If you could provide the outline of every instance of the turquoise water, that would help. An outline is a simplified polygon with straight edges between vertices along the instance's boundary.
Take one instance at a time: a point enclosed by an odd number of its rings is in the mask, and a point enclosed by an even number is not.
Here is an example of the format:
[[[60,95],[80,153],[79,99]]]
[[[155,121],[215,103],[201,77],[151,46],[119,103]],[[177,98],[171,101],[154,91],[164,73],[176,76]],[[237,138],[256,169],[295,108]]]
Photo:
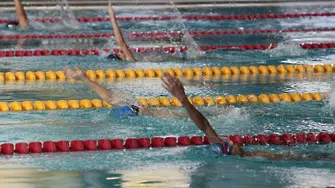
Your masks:
[[[300,154],[313,152],[331,154],[322,161],[280,161],[272,162],[262,159],[249,159],[234,157],[215,158],[207,154],[204,147],[187,147],[126,151],[87,152],[52,154],[1,156],[0,184],[21,187],[139,187],[296,187],[323,187],[335,185],[334,143],[327,145],[299,145],[291,147],[275,146],[247,146],[247,150],[260,149],[275,152],[293,152]],[[84,69],[111,69],[156,68],[202,66],[222,66],[298,64],[333,63],[335,50],[302,50],[299,46],[286,44],[296,42],[305,42],[334,41],[334,32],[317,33],[281,33],[265,35],[240,35],[193,38],[200,45],[224,44],[279,43],[279,47],[273,50],[259,52],[255,51],[235,52],[216,51],[207,53],[209,59],[155,63],[142,62],[136,63],[108,62],[103,56],[77,57],[53,57],[7,58],[0,59],[0,71],[34,71],[61,70],[66,66],[78,65]],[[149,117],[135,117],[121,120],[112,118],[108,109],[82,110],[6,113],[1,113],[0,142],[28,142],[32,141],[117,138],[164,136],[203,135],[189,119],[160,119]],[[204,107],[200,109],[209,119],[219,134],[259,134],[334,131],[334,120],[328,106],[323,102],[305,102],[301,103],[267,105],[239,106],[226,116],[212,116],[218,112],[223,111],[225,107]],[[120,26],[124,32],[139,31],[181,30],[184,24],[188,30],[233,29],[275,29],[331,27],[334,17],[309,18],[278,20],[230,21],[211,22],[207,21],[135,22],[121,22]],[[248,94],[296,92],[323,92],[331,90],[332,75],[322,79],[290,80],[277,84],[244,84],[240,83],[211,86],[211,81],[192,81],[198,85],[185,84],[187,93],[191,96],[206,96]],[[53,83],[35,83],[30,85],[0,85],[0,101],[78,99],[99,97],[83,84]],[[162,87],[159,79],[145,79],[129,81],[105,82],[105,86],[114,91],[126,92],[135,97],[147,97],[170,96]],[[103,40],[93,43],[83,43],[72,41],[63,41],[52,44],[37,40],[38,41],[25,41],[19,45],[12,42],[0,41],[0,49],[79,48],[100,48],[113,47],[112,41]],[[318,12],[335,11],[331,8],[313,8],[308,9],[296,8],[249,8],[180,10],[182,14],[218,14],[267,13]],[[107,32],[111,30],[111,25],[107,22],[102,23],[81,23],[79,28],[63,28],[60,24],[55,31],[34,30],[22,31],[9,31],[2,28],[0,34],[27,33],[72,33]],[[117,11],[117,16],[163,15],[177,14],[172,10],[140,10],[134,11]],[[105,16],[107,11],[74,11],[75,16]],[[172,42],[143,41],[130,41],[131,46],[170,44]],[[28,12],[30,18],[39,17],[51,17],[59,14],[54,12]],[[5,18],[16,17],[14,13],[1,11],[0,16]],[[260,114],[259,110],[267,112]]]

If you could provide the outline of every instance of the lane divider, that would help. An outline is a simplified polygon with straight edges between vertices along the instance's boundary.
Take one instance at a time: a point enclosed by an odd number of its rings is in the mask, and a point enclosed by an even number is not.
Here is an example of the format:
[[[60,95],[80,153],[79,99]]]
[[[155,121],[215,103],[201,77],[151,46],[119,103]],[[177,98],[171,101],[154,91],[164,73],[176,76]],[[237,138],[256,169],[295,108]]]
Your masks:
[[[45,101],[22,101],[4,102],[0,102],[0,112],[8,112],[13,111],[11,112],[28,111],[34,111],[55,110],[76,109],[83,109],[104,108],[110,108],[113,106],[102,100],[98,99],[83,99],[81,100],[61,100],[55,101],[51,100]]]
[[[277,29],[253,30],[204,30],[192,31],[188,31],[188,34],[192,36],[197,36],[197,37],[201,36],[234,35],[258,34],[284,33],[301,32],[330,32],[335,31],[335,28],[310,28],[304,29],[300,28],[302,29],[285,29],[281,30]],[[165,32],[157,31],[155,32],[129,32],[128,35],[128,39],[135,40],[151,40],[149,41],[156,40],[178,39],[185,35],[186,34],[180,31],[173,31]]]
[[[315,101],[321,101],[327,98],[329,92],[320,93],[317,92],[313,93],[293,93],[271,94],[263,94],[257,95],[253,94],[233,96],[233,95],[210,97],[212,96],[201,96],[189,97],[189,101],[196,106],[220,106],[242,104],[270,104],[284,102],[292,102]],[[38,101],[22,101],[4,102],[0,102],[0,112],[8,112],[31,111],[54,110],[83,109],[106,108],[111,108],[113,106],[104,101],[99,99],[81,99],[83,100],[78,100]],[[137,101],[148,107],[182,107],[181,103],[178,99],[174,98],[162,97],[157,98],[138,98]]]
[[[178,16],[148,16],[126,17],[115,17],[119,21],[137,21],[135,22],[142,21],[167,21],[171,20],[182,19],[191,21],[208,20],[212,21],[233,20],[247,20],[270,19],[290,19],[294,18],[315,17],[326,17],[335,16],[335,12],[322,12],[318,13],[287,13],[281,14],[277,13],[273,14],[246,14],[224,15],[185,15],[180,17]],[[109,17],[81,17],[75,19],[79,22],[87,23],[94,22],[108,22],[110,21]],[[34,20],[38,22],[47,23],[55,23],[60,20],[57,18],[35,18]],[[15,21],[15,19],[0,19],[0,24],[5,24],[11,21]]]
[[[281,30],[277,29],[255,30],[202,30],[188,31],[188,34],[195,36],[205,36],[226,35],[251,34],[261,34],[280,33],[303,32],[326,32],[335,31],[335,28],[311,28],[303,29],[297,28],[299,29],[285,29]],[[103,32],[105,33],[98,33],[64,34],[20,34],[4,35],[0,35],[1,40],[26,39],[66,39],[73,38],[77,39],[92,38],[109,38],[115,35],[113,33]],[[157,31],[153,32],[128,32],[128,39],[135,40],[146,40],[144,39],[153,40],[159,40],[175,38],[179,38],[185,35],[182,31],[172,31],[166,32]]]
[[[119,48],[110,49],[106,49],[101,50],[97,49],[52,49],[50,50],[46,49],[24,50],[10,50],[0,51],[0,58],[7,57],[21,57],[42,56],[90,56],[95,55],[93,56],[98,56],[104,53],[110,53],[112,50],[115,54],[119,52]],[[252,45],[241,45],[235,46],[231,45],[213,46],[199,46],[199,50],[203,51],[218,50],[264,50],[276,48],[275,44],[254,44]],[[157,52],[158,53],[164,53],[173,54],[177,52],[185,52],[189,49],[185,46],[159,46],[155,47],[145,47],[129,48],[135,53],[139,53],[141,54]]]
[[[1,144],[1,154],[5,155],[22,154],[54,153],[57,152],[78,152],[104,150],[121,150],[128,149],[126,150],[170,147],[176,147],[197,146],[210,144],[206,136],[201,136],[157,137],[159,136],[150,138],[145,137],[141,138],[128,138],[125,140],[117,138],[113,139],[85,140],[75,140],[69,141],[65,140],[55,141],[47,141],[41,142],[41,141],[26,143],[27,142],[11,143],[5,143]],[[230,140],[239,145],[279,145],[290,146],[298,144],[329,144],[335,142],[335,133],[322,132],[316,133],[308,132],[310,133],[298,133],[292,134],[286,133],[281,135],[277,134],[263,135],[265,134],[251,135],[229,135]]]
[[[158,78],[162,77],[163,73],[166,72],[173,76],[190,78],[191,79],[198,76],[202,76],[206,77],[211,76],[217,76],[224,79],[230,79],[232,77],[236,79],[236,77],[247,78],[251,77],[243,77],[243,75],[275,75],[300,78],[303,77],[308,77],[307,74],[314,73],[320,74],[325,73],[335,73],[335,64],[316,64],[314,65],[272,65],[264,66],[266,65],[254,66],[243,66],[239,67],[235,66],[227,67],[228,66],[218,67],[197,67],[177,68],[155,69],[124,69],[126,70],[118,69],[114,70],[110,69],[106,70],[83,70],[90,79],[125,79],[148,78]],[[29,81],[38,81],[40,82],[56,80],[64,81],[66,78],[64,71],[36,71],[38,72],[29,71],[27,72],[0,72],[0,83],[6,81],[10,82],[26,80]],[[255,80],[255,77],[251,78]]]
[[[74,38],[78,39],[83,38],[109,38],[115,35],[112,33],[104,32],[106,33],[91,33],[73,34],[20,34],[4,35],[0,35],[0,39],[2,40],[15,39],[63,39]]]
[[[9,57],[20,57],[43,56],[88,56],[93,55],[97,56],[103,53],[108,53],[112,51],[109,49],[105,49],[101,50],[97,49],[55,49],[51,50],[45,49],[37,49],[33,50],[12,50],[0,51],[0,58]],[[236,50],[240,51],[259,50],[268,50],[276,48],[278,44],[245,44],[241,45],[227,45],[199,46],[199,50],[203,51],[224,50]],[[173,54],[177,52],[185,52],[189,49],[185,46],[167,46],[165,47],[146,47],[130,48],[135,53],[140,53],[142,54],[156,52],[164,53]],[[304,49],[330,49],[335,48],[335,42],[330,42],[328,43],[303,43],[298,45]],[[119,49],[116,48],[111,50],[115,53],[119,53]]]
[[[189,76],[185,75],[182,79],[184,79],[184,86],[194,86],[198,87],[207,86],[224,86],[246,84],[281,84],[290,81],[328,81],[333,79],[334,75],[332,72],[321,74],[296,73],[278,74],[270,74],[266,75],[258,74],[224,75],[199,75]],[[12,86],[25,85],[32,85],[41,84],[39,85],[48,84],[82,84],[83,82],[71,79],[53,79],[39,80],[0,80],[0,85]],[[104,78],[98,78],[90,78],[91,80],[101,84],[118,82],[126,80],[133,81],[139,77],[132,79],[128,77]],[[144,77],[141,79],[159,79],[155,78]],[[0,79],[2,79],[1,76],[0,74]]]

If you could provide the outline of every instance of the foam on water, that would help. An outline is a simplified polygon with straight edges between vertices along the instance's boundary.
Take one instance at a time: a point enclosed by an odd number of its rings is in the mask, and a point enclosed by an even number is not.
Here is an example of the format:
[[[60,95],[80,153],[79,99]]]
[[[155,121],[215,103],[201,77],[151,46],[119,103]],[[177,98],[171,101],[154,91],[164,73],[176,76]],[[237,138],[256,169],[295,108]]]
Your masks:
[[[33,20],[29,20],[29,24],[32,28],[36,30],[49,31],[57,31],[73,29],[73,30],[80,29],[80,26],[69,6],[68,2],[65,0],[59,0],[59,6],[58,4],[59,10],[59,16],[55,15],[58,19],[59,21],[55,23],[51,24],[46,24],[39,22],[37,22]]]
[[[329,107],[331,114],[335,114],[335,84],[334,80],[331,84],[330,91],[329,91],[326,103],[330,106]]]
[[[290,56],[302,56],[306,54],[307,52],[306,50],[302,49],[299,45],[291,44],[287,44],[279,43],[277,47],[271,50],[265,51],[265,53],[267,53],[271,55],[271,57],[275,57]]]

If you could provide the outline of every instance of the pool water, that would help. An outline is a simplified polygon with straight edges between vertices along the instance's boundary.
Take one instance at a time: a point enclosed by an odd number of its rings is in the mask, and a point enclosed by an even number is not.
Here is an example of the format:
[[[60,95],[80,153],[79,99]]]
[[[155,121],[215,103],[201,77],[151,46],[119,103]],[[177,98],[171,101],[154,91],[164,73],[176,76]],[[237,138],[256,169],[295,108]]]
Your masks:
[[[334,144],[323,145],[267,146],[247,146],[247,150],[263,150],[275,152],[294,152],[298,154],[311,153],[329,153],[328,157],[319,161],[270,161],[258,158],[242,158],[229,156],[218,158],[208,155],[204,146],[179,147],[173,148],[94,152],[84,152],[4,156],[0,156],[0,185],[19,187],[197,187],[316,187],[335,186],[335,149]],[[194,37],[197,45],[277,43],[279,48],[263,51],[214,51],[206,53],[208,59],[166,62],[140,62],[136,63],[110,62],[104,56],[72,57],[68,56],[54,57],[4,58],[0,59],[0,72],[13,71],[36,71],[63,70],[65,66],[77,65],[84,69],[124,69],[149,68],[262,65],[333,63],[335,58],[333,49],[319,50],[305,50],[291,43],[334,41],[335,32],[312,32],[308,33],[283,33],[252,35],[233,35],[209,37]],[[34,141],[117,138],[165,136],[203,135],[189,119],[134,117],[123,119],[116,119],[111,116],[109,109],[88,110],[71,110],[57,111],[1,113],[0,142],[29,142]],[[226,108],[223,107],[200,107],[219,134],[259,134],[334,131],[334,118],[326,102],[302,102],[300,103],[283,103],[267,105],[240,105],[227,115],[212,116]],[[124,33],[135,31],[165,31],[186,29],[191,30],[271,29],[331,27],[335,17],[315,17],[309,18],[266,20],[200,21],[167,21],[118,22]],[[186,93],[191,96],[205,96],[272,93],[311,92],[328,92],[331,88],[332,74],[324,79],[292,80],[276,83],[229,84],[216,81],[214,87],[211,81],[197,80],[185,83]],[[95,98],[99,97],[85,85],[66,83],[35,83],[18,85],[0,85],[0,101],[49,100]],[[40,40],[18,42],[8,41],[0,41],[0,49],[36,49],[107,48],[115,47],[113,39],[90,42],[63,40],[64,41],[44,42]],[[137,79],[102,83],[110,90],[127,93],[135,98],[148,97],[171,96],[162,88],[160,79]],[[317,12],[333,12],[334,8],[325,7],[295,8],[270,8],[266,8],[194,9],[180,9],[180,14],[235,14]],[[101,23],[80,23],[79,28],[59,25],[50,31],[41,30],[7,31],[2,24],[0,34],[37,33],[72,33],[111,32],[111,25],[107,22]],[[117,16],[172,15],[179,14],[174,10],[117,10]],[[130,41],[130,46],[148,46],[178,44],[182,41]],[[79,17],[106,16],[106,11],[75,11],[74,16]],[[29,18],[58,16],[58,12],[28,11]],[[15,12],[0,12],[2,18],[15,18]],[[169,109],[178,112],[183,109]]]

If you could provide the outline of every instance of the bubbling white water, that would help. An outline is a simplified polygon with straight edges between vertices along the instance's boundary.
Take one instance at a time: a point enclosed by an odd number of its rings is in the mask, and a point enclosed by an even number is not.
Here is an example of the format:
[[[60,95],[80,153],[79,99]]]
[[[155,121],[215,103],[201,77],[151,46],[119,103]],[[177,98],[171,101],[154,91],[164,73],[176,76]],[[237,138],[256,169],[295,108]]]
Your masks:
[[[47,24],[39,22],[33,20],[29,20],[29,24],[32,28],[36,30],[53,31],[58,31],[63,30],[74,29],[72,30],[80,29],[80,25],[78,21],[76,19],[67,1],[68,0],[60,0],[58,6],[60,11],[60,15],[58,17],[57,15],[59,21],[55,23],[49,24],[50,23]]]

